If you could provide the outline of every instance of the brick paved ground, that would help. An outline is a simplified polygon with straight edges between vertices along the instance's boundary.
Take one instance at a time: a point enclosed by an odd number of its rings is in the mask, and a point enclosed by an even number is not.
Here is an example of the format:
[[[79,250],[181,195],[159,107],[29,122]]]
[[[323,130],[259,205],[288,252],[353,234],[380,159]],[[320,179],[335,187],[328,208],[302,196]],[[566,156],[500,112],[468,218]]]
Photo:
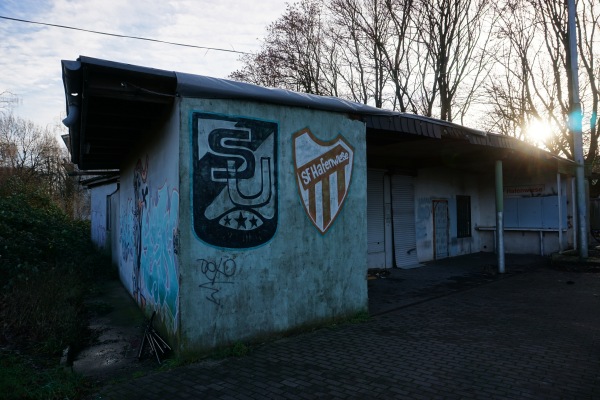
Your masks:
[[[405,296],[399,308],[389,306],[367,322],[329,328],[270,343],[255,349],[247,357],[199,363],[105,387],[95,398],[108,399],[349,399],[391,398],[410,399],[583,399],[600,398],[600,274],[565,272],[544,268],[522,270],[501,278],[491,278],[478,272],[451,274],[428,283],[436,287],[461,278],[479,283],[438,291],[428,300],[420,296],[416,285],[404,292],[414,291],[412,306]],[[401,272],[395,278],[400,286],[406,276]],[[385,304],[389,297],[380,297]]]

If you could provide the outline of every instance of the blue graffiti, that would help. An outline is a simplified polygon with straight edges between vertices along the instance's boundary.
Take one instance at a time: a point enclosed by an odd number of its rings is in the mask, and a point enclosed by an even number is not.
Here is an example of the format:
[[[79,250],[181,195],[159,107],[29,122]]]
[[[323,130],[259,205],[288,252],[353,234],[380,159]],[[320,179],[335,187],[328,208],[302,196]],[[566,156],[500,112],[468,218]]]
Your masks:
[[[133,220],[134,216],[130,211],[133,207],[133,201],[129,199],[126,207],[121,207],[119,218],[120,227],[119,232],[119,238],[121,253],[121,257],[124,262],[132,260],[134,249],[133,226],[134,222]]]
[[[134,197],[128,199],[125,205],[120,208],[120,243],[121,269],[130,268],[131,274],[132,295],[140,307],[156,311],[169,331],[176,332],[178,328],[179,296],[179,274],[178,259],[179,235],[179,192],[165,183],[157,189],[152,186],[148,175],[147,162],[143,169],[139,161],[134,172]]]
[[[144,224],[142,235],[143,248],[141,254],[141,289],[144,293],[146,300],[161,309],[161,315],[165,321],[170,321],[172,331],[177,331],[179,289],[177,251],[179,237],[178,222],[178,213],[179,193],[173,189],[170,196],[168,189],[165,185],[152,194]]]

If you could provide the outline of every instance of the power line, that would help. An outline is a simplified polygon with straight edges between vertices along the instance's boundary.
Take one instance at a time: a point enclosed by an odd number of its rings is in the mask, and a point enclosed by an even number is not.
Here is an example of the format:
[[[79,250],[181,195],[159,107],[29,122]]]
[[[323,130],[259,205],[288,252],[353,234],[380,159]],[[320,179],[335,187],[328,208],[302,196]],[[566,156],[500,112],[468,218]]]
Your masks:
[[[0,19],[2,19],[20,22],[39,25],[73,30],[96,34],[115,37],[141,40],[165,44],[186,47],[217,51],[241,54],[251,54],[246,52],[227,49],[210,47],[187,44],[167,41],[149,38],[125,35],[105,32],[97,31],[74,27],[63,25],[54,24],[8,17],[0,15]]]

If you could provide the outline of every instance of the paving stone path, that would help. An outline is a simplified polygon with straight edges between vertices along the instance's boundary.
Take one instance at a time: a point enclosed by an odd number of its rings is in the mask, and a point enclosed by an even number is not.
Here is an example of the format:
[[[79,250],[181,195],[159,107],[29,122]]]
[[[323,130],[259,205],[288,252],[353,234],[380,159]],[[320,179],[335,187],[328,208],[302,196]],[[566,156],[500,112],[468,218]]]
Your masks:
[[[101,399],[370,399],[600,399],[600,274],[567,272],[540,268],[510,276],[382,313],[365,322],[331,327],[266,344],[253,349],[247,357],[202,362],[104,387],[94,398]]]

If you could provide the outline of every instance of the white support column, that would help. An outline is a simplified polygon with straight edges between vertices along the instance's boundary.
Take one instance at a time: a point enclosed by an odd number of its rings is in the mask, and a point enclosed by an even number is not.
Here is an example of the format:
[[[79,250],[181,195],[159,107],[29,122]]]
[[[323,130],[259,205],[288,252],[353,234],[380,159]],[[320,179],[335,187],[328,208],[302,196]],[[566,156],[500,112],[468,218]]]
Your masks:
[[[562,247],[563,238],[562,235],[562,212],[563,214],[562,205],[562,192],[561,177],[560,173],[557,173],[557,186],[558,208],[558,233],[559,249],[559,253],[562,253],[563,248]]]
[[[495,166],[495,177],[496,199],[496,224],[497,242],[496,247],[498,266],[498,273],[505,273],[504,235],[503,226],[503,169],[501,160],[497,160]]]
[[[575,183],[575,178],[571,178],[571,191],[572,191],[571,195],[572,211],[573,243],[574,249],[578,248],[579,233],[578,228],[577,207],[577,203],[576,199],[577,197]]]

